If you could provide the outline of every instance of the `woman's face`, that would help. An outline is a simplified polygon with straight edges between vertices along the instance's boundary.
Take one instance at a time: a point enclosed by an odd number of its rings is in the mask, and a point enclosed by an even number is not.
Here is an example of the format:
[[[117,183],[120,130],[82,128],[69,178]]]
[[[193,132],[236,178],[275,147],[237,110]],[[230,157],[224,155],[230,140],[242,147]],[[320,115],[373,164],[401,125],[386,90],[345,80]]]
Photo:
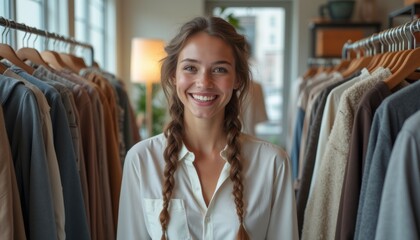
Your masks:
[[[237,84],[235,68],[235,62],[232,48],[226,43],[218,37],[214,37],[202,32],[192,36],[186,43],[179,55],[177,63],[177,67],[174,82],[176,86],[177,94],[184,106],[184,111],[185,119],[193,118],[206,119],[224,118],[224,109],[232,97],[232,93]]]

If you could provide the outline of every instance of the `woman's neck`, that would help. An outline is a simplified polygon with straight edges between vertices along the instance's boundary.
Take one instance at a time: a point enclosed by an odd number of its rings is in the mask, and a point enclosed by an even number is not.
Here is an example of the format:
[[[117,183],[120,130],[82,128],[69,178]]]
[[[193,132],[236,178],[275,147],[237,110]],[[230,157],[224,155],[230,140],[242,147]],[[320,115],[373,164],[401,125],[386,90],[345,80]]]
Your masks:
[[[223,121],[205,120],[198,120],[193,121],[185,121],[185,129],[184,142],[189,149],[194,152],[199,151],[203,153],[211,153],[215,151],[221,151],[226,145],[226,133],[224,132]]]

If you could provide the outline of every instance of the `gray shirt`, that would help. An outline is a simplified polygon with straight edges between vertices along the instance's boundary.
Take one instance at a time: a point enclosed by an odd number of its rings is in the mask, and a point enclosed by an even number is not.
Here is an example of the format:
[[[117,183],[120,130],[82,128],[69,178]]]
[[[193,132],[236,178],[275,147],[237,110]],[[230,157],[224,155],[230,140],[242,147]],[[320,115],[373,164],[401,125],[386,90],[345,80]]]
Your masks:
[[[420,188],[419,162],[420,156],[420,133],[419,129],[420,121],[420,111],[418,111],[406,120],[396,139],[391,155],[388,168],[393,170],[386,172],[382,195],[376,232],[376,239],[386,240],[389,239],[420,239],[420,226],[419,222],[420,216],[420,192],[418,191]]]

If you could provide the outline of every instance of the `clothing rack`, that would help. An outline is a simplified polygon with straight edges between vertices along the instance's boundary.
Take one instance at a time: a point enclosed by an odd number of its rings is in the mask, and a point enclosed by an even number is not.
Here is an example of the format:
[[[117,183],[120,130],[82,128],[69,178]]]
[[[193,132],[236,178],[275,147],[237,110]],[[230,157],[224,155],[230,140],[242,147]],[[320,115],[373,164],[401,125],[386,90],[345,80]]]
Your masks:
[[[323,66],[327,67],[329,66],[333,66],[339,63],[340,63],[341,59],[339,58],[311,58],[307,60],[307,64],[310,66]]]
[[[89,62],[91,66],[93,66],[94,60],[94,50],[92,45],[85,43],[84,43],[77,41],[73,38],[65,37],[61,35],[32,27],[25,25],[27,24],[18,23],[12,20],[6,19],[4,17],[0,17],[0,25],[5,27],[6,28],[15,29],[45,37],[48,39],[54,39],[63,42],[68,43],[71,45],[75,45],[88,49],[90,53],[91,58]]]
[[[399,26],[387,29],[378,33],[373,34],[369,37],[359,40],[355,42],[348,42],[344,44],[342,52],[342,58],[345,59],[349,58],[349,51],[351,50],[355,51],[358,55],[360,57],[361,52],[369,56],[377,54],[378,52],[383,53],[387,51],[397,51],[407,49],[417,48],[414,33],[420,32],[420,19],[416,19]]]

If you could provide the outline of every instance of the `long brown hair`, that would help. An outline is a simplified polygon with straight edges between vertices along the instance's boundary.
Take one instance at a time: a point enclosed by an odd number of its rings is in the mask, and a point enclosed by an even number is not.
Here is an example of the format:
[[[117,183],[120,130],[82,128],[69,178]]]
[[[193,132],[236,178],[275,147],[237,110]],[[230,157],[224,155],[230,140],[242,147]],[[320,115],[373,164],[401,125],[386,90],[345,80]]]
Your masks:
[[[183,121],[184,113],[184,107],[177,95],[175,87],[173,83],[177,66],[178,57],[188,39],[193,35],[200,32],[204,32],[212,36],[218,37],[226,42],[232,47],[235,60],[237,82],[239,87],[233,91],[232,97],[225,109],[224,131],[227,132],[227,161],[231,164],[230,178],[234,185],[232,191],[240,224],[240,229],[238,230],[237,239],[244,240],[249,238],[244,226],[244,215],[243,186],[241,176],[241,161],[239,137],[242,126],[238,117],[240,112],[242,102],[248,90],[250,82],[250,71],[248,63],[248,50],[244,36],[237,33],[234,27],[223,19],[215,17],[197,17],[183,25],[178,33],[165,48],[168,57],[163,59],[161,73],[161,81],[163,89],[169,104],[169,111],[171,119],[164,131],[165,136],[167,139],[167,146],[164,151],[165,167],[164,171],[163,202],[163,208],[160,214],[160,220],[162,228],[162,239],[166,239],[166,232],[170,218],[168,209],[175,183],[174,178],[174,174],[176,170],[178,161],[178,155],[183,143],[182,138],[184,131]]]

